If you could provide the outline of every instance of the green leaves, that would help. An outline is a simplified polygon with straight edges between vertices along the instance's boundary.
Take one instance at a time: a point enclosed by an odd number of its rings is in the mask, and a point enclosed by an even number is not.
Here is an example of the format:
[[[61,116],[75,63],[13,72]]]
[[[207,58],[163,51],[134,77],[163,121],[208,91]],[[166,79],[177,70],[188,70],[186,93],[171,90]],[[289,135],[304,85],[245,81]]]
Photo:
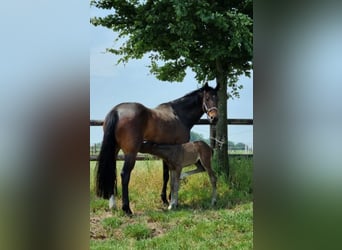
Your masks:
[[[219,73],[215,65],[217,60],[221,62],[223,69],[221,73],[225,74],[229,85],[234,88],[233,95],[237,96],[239,86],[234,85],[239,75],[243,74],[249,75],[252,68],[253,31],[252,0],[238,1],[214,1],[201,0],[197,1],[187,0],[162,0],[156,1],[148,0],[144,1],[132,0],[92,0],[91,5],[101,9],[113,10],[113,13],[104,17],[91,17],[91,23],[95,26],[99,25],[109,28],[118,33],[118,37],[124,37],[128,40],[121,47],[108,49],[109,52],[122,56],[119,62],[126,62],[132,58],[141,58],[144,54],[153,52],[151,59],[150,72],[156,75],[158,79],[165,81],[182,81],[185,75],[186,68],[190,67],[196,74],[196,79],[200,81],[215,79]],[[161,65],[161,61],[166,62]]]
[[[178,61],[170,62],[165,63],[164,65],[160,66],[154,61],[152,61],[151,64],[150,68],[150,72],[156,75],[157,79],[164,81],[179,82],[181,82],[184,78],[186,74],[185,70],[186,70],[187,66],[183,63]]]

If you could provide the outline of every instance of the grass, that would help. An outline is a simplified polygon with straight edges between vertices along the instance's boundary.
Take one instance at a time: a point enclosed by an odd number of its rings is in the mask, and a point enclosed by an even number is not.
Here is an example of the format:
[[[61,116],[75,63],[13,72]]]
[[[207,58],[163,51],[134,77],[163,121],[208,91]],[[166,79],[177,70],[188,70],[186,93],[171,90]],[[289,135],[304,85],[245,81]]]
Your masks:
[[[211,187],[207,173],[202,173],[188,177],[186,182],[182,182],[179,193],[179,207],[173,211],[169,211],[162,204],[160,200],[160,193],[162,185],[162,166],[161,161],[138,161],[132,173],[130,183],[130,205],[134,213],[132,217],[125,216],[121,209],[121,183],[119,178],[117,203],[119,210],[108,211],[108,201],[95,197],[93,189],[93,171],[95,163],[91,161],[90,168],[91,173],[90,194],[90,249],[224,249],[253,249],[253,215],[252,190],[252,161],[248,159],[236,159],[232,158],[230,164],[231,173],[229,183],[222,178],[218,180],[218,199],[216,207],[211,207]],[[123,163],[118,161],[118,172],[119,174]]]

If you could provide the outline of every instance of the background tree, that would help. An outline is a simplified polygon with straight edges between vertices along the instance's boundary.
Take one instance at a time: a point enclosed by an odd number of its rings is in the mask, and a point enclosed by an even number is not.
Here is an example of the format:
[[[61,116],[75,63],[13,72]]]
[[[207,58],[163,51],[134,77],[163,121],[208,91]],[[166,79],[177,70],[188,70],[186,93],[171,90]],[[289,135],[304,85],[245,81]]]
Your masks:
[[[234,148],[234,150],[245,150],[246,145],[243,143],[240,142],[236,144]]]
[[[230,150],[234,150],[235,148],[235,146],[234,142],[230,141],[228,141],[228,149]]]
[[[216,79],[219,88],[218,97],[219,119],[216,126],[217,163],[220,171],[228,176],[229,172],[228,157],[227,106],[227,97],[238,96],[240,87],[237,83],[238,77],[243,74],[249,76],[252,68],[253,26],[252,0],[213,1],[209,0],[161,0],[157,1],[149,0],[145,1],[133,0],[92,0],[90,4],[100,9],[112,10],[112,14],[102,17],[91,17],[91,23],[96,26],[100,25],[108,28],[118,33],[117,41],[124,37],[126,41],[116,48],[107,48],[108,51],[120,56],[119,62],[125,63],[130,59],[141,59],[147,52],[151,61],[150,70],[159,79],[165,81],[182,81],[186,74],[186,70],[189,66],[195,73],[198,83]],[[227,85],[232,90],[227,94]]]
[[[193,131],[190,131],[190,141],[195,141],[200,140],[204,141],[209,144],[210,144],[209,139],[204,138],[202,134],[197,133]]]

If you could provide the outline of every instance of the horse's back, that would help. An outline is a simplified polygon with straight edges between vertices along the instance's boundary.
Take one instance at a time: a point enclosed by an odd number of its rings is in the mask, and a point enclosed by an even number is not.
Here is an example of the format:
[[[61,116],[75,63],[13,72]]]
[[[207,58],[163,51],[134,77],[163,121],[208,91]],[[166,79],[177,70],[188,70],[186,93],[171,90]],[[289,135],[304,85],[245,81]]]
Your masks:
[[[205,142],[200,140],[201,141],[195,141],[193,142],[194,146],[199,153],[203,155],[205,155],[205,157],[210,157],[210,159],[213,153],[213,151],[211,147]]]
[[[194,147],[201,148],[205,148],[207,150],[211,150],[211,147],[205,142],[201,140],[197,140],[199,141],[195,141],[191,142],[196,146]]]
[[[211,149],[211,147],[205,142],[201,140],[197,140],[199,141],[194,141],[186,143],[185,143],[182,145],[185,151],[194,151],[199,152],[203,150],[210,151]]]
[[[190,137],[190,132],[185,125],[181,122],[179,118],[175,113],[173,109],[170,104],[164,103],[166,104],[162,104],[151,110],[146,129],[144,139],[147,140],[152,141],[159,144],[178,144],[183,143],[188,141]]]
[[[109,114],[110,115],[116,114],[118,118],[116,129],[116,138],[119,142],[119,144],[131,144],[135,143],[139,146],[143,140],[150,141],[161,144],[178,144],[183,143],[189,140],[190,134],[189,130],[186,127],[175,114],[171,106],[166,103],[160,105],[153,109],[147,108],[142,104],[134,102],[127,102],[116,105]]]
[[[115,106],[112,110],[112,111],[117,112],[119,119],[126,118],[132,118],[146,114],[150,112],[150,109],[149,109],[142,104],[134,102],[124,102],[126,103],[121,103]]]

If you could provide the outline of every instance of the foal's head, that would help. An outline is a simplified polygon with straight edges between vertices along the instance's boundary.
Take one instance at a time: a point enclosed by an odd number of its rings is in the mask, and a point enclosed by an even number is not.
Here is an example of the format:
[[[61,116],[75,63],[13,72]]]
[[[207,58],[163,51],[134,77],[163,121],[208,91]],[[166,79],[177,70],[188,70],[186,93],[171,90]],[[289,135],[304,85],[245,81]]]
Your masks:
[[[216,87],[215,89],[208,86],[208,83],[206,83],[203,89],[203,99],[202,104],[203,110],[207,115],[210,122],[211,123],[216,122],[218,118],[218,114],[217,103],[218,103],[217,92],[218,88]]]

